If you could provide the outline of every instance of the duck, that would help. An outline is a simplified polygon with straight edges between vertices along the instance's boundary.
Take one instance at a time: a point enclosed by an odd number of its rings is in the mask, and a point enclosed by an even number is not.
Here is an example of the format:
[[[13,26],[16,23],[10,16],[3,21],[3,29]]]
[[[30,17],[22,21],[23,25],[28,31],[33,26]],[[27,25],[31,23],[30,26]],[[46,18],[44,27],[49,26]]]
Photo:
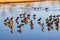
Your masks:
[[[23,15],[23,18],[26,18],[26,11]]]
[[[39,7],[36,9],[39,10]]]
[[[53,25],[51,25],[51,29],[54,30]]]
[[[8,16],[4,21],[4,22],[8,22],[9,20]]]
[[[54,19],[54,22],[55,24],[59,22],[59,19]]]
[[[43,22],[41,26],[44,27],[44,23]]]
[[[60,15],[55,16],[58,17],[60,16]]]
[[[27,18],[26,14],[24,15],[23,13],[23,18]]]
[[[30,21],[30,25],[31,29],[35,28],[33,27],[34,23],[33,25],[33,20]]]
[[[24,26],[24,23],[22,23],[21,26]]]
[[[25,20],[21,20],[22,23],[25,23]]]
[[[11,22],[7,25],[12,29],[14,27],[12,22]]]
[[[41,16],[38,20],[38,24],[42,25],[42,23]]]
[[[51,21],[48,20],[46,23],[48,27],[51,25]]]
[[[26,17],[24,20],[25,24],[28,24],[28,19]]]
[[[44,32],[44,27],[42,27],[42,32]]]
[[[46,22],[47,21],[50,19],[46,18]]]
[[[30,14],[27,14],[27,16],[30,16]]]
[[[7,17],[4,21],[4,25],[6,25],[7,26],[9,22],[9,18]]]
[[[22,28],[23,25],[24,27],[24,23],[23,23],[18,26],[16,27],[18,28]]]
[[[20,14],[19,17],[22,18],[22,14]]]
[[[48,31],[52,30],[50,29],[52,28],[48,27]]]
[[[16,23],[19,24],[19,20],[18,22],[19,17],[16,18]]]
[[[35,12],[37,8],[35,6],[34,8]]]
[[[22,27],[21,23],[18,27],[17,25],[17,28],[21,28]]]
[[[26,11],[23,15],[24,17],[26,15]]]
[[[59,24],[57,22],[56,27],[57,32],[59,29]]]
[[[14,33],[14,29],[11,29],[11,33]]]
[[[41,16],[38,20],[39,22],[41,20]]]
[[[13,27],[14,19],[15,18],[11,17],[9,22],[8,25],[11,29]]]
[[[36,19],[36,14],[34,14],[33,17],[33,19]]]
[[[14,17],[11,17],[10,21],[14,22]]]
[[[56,18],[55,14],[53,17],[53,20],[57,19]]]
[[[48,7],[46,7],[45,10],[48,11]]]
[[[33,20],[32,20],[29,22],[33,25],[34,25],[33,22]]]
[[[27,14],[27,18],[30,19],[30,14]]]
[[[50,22],[52,19],[52,15],[50,15],[49,18]]]
[[[41,27],[42,25],[42,32],[44,32],[44,23],[42,23]]]

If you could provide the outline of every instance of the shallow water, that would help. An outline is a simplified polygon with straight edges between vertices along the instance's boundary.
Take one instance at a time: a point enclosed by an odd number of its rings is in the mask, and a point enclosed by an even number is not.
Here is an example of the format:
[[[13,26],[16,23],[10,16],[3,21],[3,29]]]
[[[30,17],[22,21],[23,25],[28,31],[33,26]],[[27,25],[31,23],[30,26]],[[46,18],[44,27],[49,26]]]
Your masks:
[[[49,17],[50,15],[60,15],[60,7],[59,6],[60,4],[55,4],[58,5],[58,6],[55,6],[54,7],[50,5],[50,6],[46,6],[46,7],[49,7],[48,11],[45,11],[44,7],[45,8],[45,6],[37,6],[37,3],[35,3],[34,5],[27,8],[27,7],[24,7],[22,4],[18,4],[18,6],[13,8],[0,8],[0,40],[60,40],[60,30],[57,31],[56,29],[54,28],[54,30],[51,30],[49,31],[47,30],[46,21],[44,20]],[[32,31],[31,29],[30,26],[29,26],[30,24],[29,23],[26,25],[23,26],[23,28],[22,28],[22,32],[19,32],[17,31],[19,29],[17,27],[21,22],[20,21],[21,19],[19,19],[19,24],[16,23],[15,20],[14,20],[14,32],[12,34],[11,29],[8,26],[4,25],[4,20],[6,19],[6,17],[9,17],[9,18],[14,17],[14,19],[16,19],[19,14],[26,12],[26,13],[31,15],[31,17],[30,17],[31,19],[30,20],[34,20],[33,22],[34,23],[34,27]],[[41,26],[37,23],[37,19],[41,17],[42,18],[42,22],[45,24],[45,29],[43,33],[41,29]],[[36,14],[36,20],[35,20],[32,18],[33,15]],[[41,7],[39,10],[36,9],[36,10],[33,9],[34,7],[37,7],[38,8],[38,7]],[[23,6],[23,8],[21,8],[21,5]],[[48,4],[45,4],[48,5]],[[43,5],[45,5],[43,4]],[[55,10],[55,9],[57,9]],[[39,5],[39,4],[38,4]],[[32,7],[33,7],[33,8]],[[55,27],[55,26],[54,27]]]

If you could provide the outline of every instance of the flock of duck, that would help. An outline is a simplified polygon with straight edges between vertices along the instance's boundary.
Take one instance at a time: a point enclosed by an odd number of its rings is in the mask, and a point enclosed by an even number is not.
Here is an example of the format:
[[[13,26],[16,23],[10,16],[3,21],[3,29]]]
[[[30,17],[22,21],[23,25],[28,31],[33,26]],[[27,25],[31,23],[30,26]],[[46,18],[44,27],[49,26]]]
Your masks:
[[[16,30],[21,33],[22,31],[22,27],[27,24],[30,23],[30,28],[33,29],[34,27],[34,21],[33,23],[34,20],[33,19],[36,19],[36,14],[33,15],[33,18],[32,21],[30,17],[32,16],[30,14],[24,13],[23,14],[19,14],[19,15],[15,20],[16,23],[18,24],[20,24],[16,27],[20,29]],[[47,29],[49,32],[52,28],[53,31],[54,29],[53,25],[57,26],[55,27],[57,31],[58,29],[59,31],[59,27],[60,27],[59,23],[60,19],[59,21],[60,15],[52,15],[54,16],[50,15],[48,19],[47,17],[46,20]],[[9,20],[8,16],[4,21],[4,24],[9,27],[11,28],[11,31],[13,34],[14,30],[14,17],[11,17]],[[41,29],[43,33],[45,29],[45,25],[46,24],[42,23],[42,19],[41,16],[38,20],[37,18],[37,22],[41,27],[43,29]],[[21,19],[21,23],[19,23],[19,19]]]
[[[55,25],[56,30],[59,30],[60,28],[59,29],[60,25],[59,26],[60,22],[60,18],[59,20],[60,16],[60,15],[53,15],[55,16],[50,15],[49,18],[46,19],[46,23],[48,27],[48,31],[52,30],[50,29],[54,30],[53,24],[54,25]]]

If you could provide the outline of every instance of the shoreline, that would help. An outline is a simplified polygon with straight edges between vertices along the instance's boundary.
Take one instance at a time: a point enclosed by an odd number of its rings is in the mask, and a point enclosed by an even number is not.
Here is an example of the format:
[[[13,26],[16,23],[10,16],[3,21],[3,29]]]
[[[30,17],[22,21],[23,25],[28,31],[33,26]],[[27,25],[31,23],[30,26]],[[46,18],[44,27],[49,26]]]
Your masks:
[[[29,3],[40,2],[60,2],[60,1],[17,1],[15,2],[0,2],[0,4],[6,4],[17,3]]]

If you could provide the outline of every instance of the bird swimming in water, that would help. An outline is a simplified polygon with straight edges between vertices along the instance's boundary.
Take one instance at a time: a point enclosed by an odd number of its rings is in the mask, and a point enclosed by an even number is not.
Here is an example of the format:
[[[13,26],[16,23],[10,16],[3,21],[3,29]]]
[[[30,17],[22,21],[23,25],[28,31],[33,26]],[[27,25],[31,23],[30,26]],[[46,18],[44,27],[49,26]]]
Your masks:
[[[52,21],[52,15],[50,15],[49,18],[50,21]]]
[[[33,19],[36,19],[36,14],[34,14],[33,17]]]
[[[38,20],[38,22],[41,26],[42,24],[41,16]]]
[[[19,20],[18,22],[19,17],[16,18],[16,23],[19,24]]]
[[[38,20],[39,22],[41,20],[41,16]]]
[[[28,19],[26,17],[24,20],[25,24],[28,24]]]
[[[33,25],[33,20],[30,21],[30,25],[31,29],[35,28],[33,27],[34,23]]]
[[[26,18],[26,11],[23,15],[23,18]]]
[[[4,20],[4,24],[7,26],[9,22],[9,18],[8,17]]]
[[[14,17],[11,17],[10,21],[14,22]]]
[[[5,22],[9,21],[9,20],[8,16],[4,21]]]
[[[22,18],[22,15],[24,14],[20,14],[19,17]]]
[[[30,19],[30,14],[27,14],[27,18]]]
[[[48,11],[48,7],[46,7],[45,10]]]
[[[42,32],[44,32],[44,23],[42,23],[41,27],[42,25]]]

